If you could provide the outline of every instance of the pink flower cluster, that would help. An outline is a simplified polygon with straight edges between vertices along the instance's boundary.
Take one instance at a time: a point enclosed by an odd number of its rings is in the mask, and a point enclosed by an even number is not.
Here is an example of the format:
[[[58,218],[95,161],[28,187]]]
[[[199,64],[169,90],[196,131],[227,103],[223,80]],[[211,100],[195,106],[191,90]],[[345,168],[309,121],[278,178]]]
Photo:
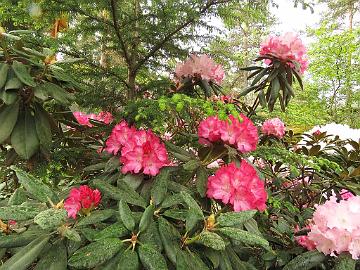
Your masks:
[[[71,217],[75,219],[80,210],[83,214],[88,214],[91,210],[95,208],[99,205],[101,198],[101,194],[98,189],[93,190],[88,185],[82,185],[78,188],[72,188],[67,199],[66,199],[64,203],[64,207],[68,213],[68,217]]]
[[[265,42],[261,44],[260,51],[260,55],[272,55],[278,58],[282,61],[286,61],[292,69],[295,66],[289,61],[295,61],[299,63],[300,67],[300,72],[303,73],[307,69],[308,65],[306,54],[306,49],[304,45],[298,35],[290,32],[286,32],[283,36],[272,36],[268,38]],[[271,64],[271,61],[267,61],[266,64]]]
[[[258,176],[254,168],[244,160],[242,160],[239,168],[233,162],[218,169],[216,173],[208,178],[207,189],[207,196],[210,198],[218,199],[227,204],[229,203],[233,205],[235,211],[242,211],[256,209],[262,211],[266,209],[266,204],[267,194],[265,190],[264,183]]]
[[[168,154],[164,144],[160,140],[151,130],[138,130],[134,127],[129,127],[125,121],[123,121],[114,127],[110,136],[106,142],[105,150],[109,153],[116,155],[120,152],[121,154],[120,160],[123,164],[122,169],[122,173],[138,173],[141,171],[145,174],[156,176],[161,168],[169,164]]]
[[[274,119],[269,119],[264,122],[261,128],[262,133],[266,134],[267,135],[272,135],[276,137],[282,139],[285,134],[285,126],[283,122],[278,118],[272,118]]]
[[[353,196],[339,202],[337,202],[336,196],[331,196],[329,200],[322,205],[317,205],[313,216],[310,233],[308,234],[308,238],[315,243],[316,249],[326,254],[330,254],[335,256],[343,252],[349,252],[352,256],[353,259],[360,259],[360,196]]]
[[[251,121],[250,119],[243,115],[240,117],[244,120],[241,122],[236,118],[230,114],[229,120],[221,120],[215,116],[211,116],[202,121],[201,122],[198,127],[198,135],[200,138],[199,142],[202,144],[207,144],[208,141],[213,142],[222,141],[231,145],[235,145],[238,150],[243,153],[254,151],[256,147],[258,140],[258,136],[257,129]]]
[[[90,123],[90,119],[105,123],[106,124],[108,124],[112,122],[113,121],[113,117],[111,113],[109,112],[101,112],[98,114],[86,114],[82,112],[77,111],[73,113],[74,116],[80,125],[89,126],[87,127],[92,127],[94,126]]]
[[[220,85],[225,76],[224,71],[221,65],[217,64],[207,55],[204,54],[199,56],[195,55],[191,55],[186,61],[182,63],[178,63],[175,70],[176,75],[178,79],[189,77],[201,78],[202,80],[213,81]]]

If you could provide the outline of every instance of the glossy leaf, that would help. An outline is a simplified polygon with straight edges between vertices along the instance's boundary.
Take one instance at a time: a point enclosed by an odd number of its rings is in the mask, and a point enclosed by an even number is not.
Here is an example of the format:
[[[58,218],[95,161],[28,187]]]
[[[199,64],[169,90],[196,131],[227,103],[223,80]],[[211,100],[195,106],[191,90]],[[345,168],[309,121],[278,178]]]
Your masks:
[[[0,125],[0,144],[4,142],[7,138],[9,138],[16,124],[19,112],[19,102],[17,102],[11,105],[2,105],[0,108],[0,120],[1,118]]]
[[[16,75],[19,80],[23,83],[29,86],[34,87],[36,86],[36,83],[34,81],[34,80],[30,74],[29,70],[28,70],[27,66],[22,63],[15,60],[12,64],[12,68]]]
[[[142,244],[138,249],[139,256],[142,263],[146,270],[168,270],[167,265],[165,260],[163,256],[157,250],[153,248],[153,246],[145,244]]]
[[[135,226],[135,221],[132,213],[127,203],[121,200],[120,202],[119,200],[119,211],[121,219],[126,228],[130,231],[133,231]]]

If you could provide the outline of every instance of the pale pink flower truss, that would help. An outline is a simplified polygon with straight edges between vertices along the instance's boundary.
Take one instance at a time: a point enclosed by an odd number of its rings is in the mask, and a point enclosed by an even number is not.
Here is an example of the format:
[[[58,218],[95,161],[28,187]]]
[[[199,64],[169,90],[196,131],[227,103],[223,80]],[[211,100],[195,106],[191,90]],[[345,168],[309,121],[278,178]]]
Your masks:
[[[289,32],[281,36],[273,36],[269,37],[266,41],[261,44],[260,51],[260,56],[268,55],[272,55],[278,58],[282,61],[285,61],[291,68],[295,68],[294,64],[290,61],[296,61],[299,65],[299,70],[302,74],[307,69],[308,65],[306,54],[306,49],[300,38],[294,33]],[[271,64],[271,60],[266,59],[265,64]]]
[[[230,115],[228,120],[220,120],[215,116],[211,116],[200,122],[198,129],[199,143],[207,145],[207,141],[212,142],[216,142],[221,141],[228,144],[236,147],[240,152],[244,153],[254,151],[256,147],[258,140],[258,136],[257,129],[254,125],[249,118],[241,114],[242,122],[241,122],[236,118],[234,116]]]
[[[220,65],[215,63],[209,56],[204,54],[199,56],[195,55],[191,55],[186,61],[182,63],[178,63],[175,70],[176,76],[178,79],[185,78],[201,78],[202,80],[213,81],[220,85],[225,76],[224,71]]]
[[[215,175],[209,177],[207,187],[207,197],[220,200],[225,204],[229,203],[233,205],[234,211],[242,211],[256,209],[262,211],[266,209],[266,204],[267,194],[265,190],[264,183],[257,175],[256,170],[244,160],[242,160],[239,168],[233,162],[222,167],[216,171]]]
[[[280,139],[285,135],[285,126],[283,122],[278,118],[272,118],[274,119],[269,119],[264,122],[261,129],[264,134],[268,135],[272,135]]]
[[[138,130],[134,127],[129,127],[125,121],[123,121],[114,127],[106,143],[105,149],[108,153],[116,155],[121,152],[120,160],[123,164],[122,171],[124,173],[138,173],[142,172],[145,174],[154,176],[158,174],[161,168],[169,164],[168,155],[165,146],[155,134],[150,130]]]
[[[99,205],[101,198],[101,193],[96,189],[94,190],[86,185],[82,185],[78,188],[72,188],[67,199],[66,199],[64,203],[64,207],[68,213],[68,216],[75,219],[79,211],[84,213],[88,213]]]
[[[336,196],[331,196],[329,200],[322,205],[317,205],[313,216],[310,233],[308,235],[309,239],[315,243],[317,249],[325,254],[329,254],[335,256],[343,252],[349,252],[352,256],[353,259],[359,259],[360,251],[360,243],[359,239],[360,235],[360,196],[354,196],[338,201],[337,200]]]

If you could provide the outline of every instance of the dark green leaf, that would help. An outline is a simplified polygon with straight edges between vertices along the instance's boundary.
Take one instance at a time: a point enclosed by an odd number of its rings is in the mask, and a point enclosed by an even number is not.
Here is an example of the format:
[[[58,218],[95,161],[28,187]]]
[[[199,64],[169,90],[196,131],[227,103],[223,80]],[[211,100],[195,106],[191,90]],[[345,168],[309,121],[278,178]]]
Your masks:
[[[139,260],[138,254],[134,251],[130,250],[126,250],[126,251],[122,253],[120,258],[119,259],[118,267],[117,270],[138,270],[140,265]]]
[[[77,222],[77,227],[84,226],[101,222],[102,221],[106,220],[111,217],[115,214],[115,211],[112,209],[106,209],[104,210],[99,210],[91,212],[90,215],[83,218],[79,220],[78,224]]]
[[[202,166],[199,166],[196,172],[196,184],[197,190],[199,193],[201,197],[205,197],[207,189],[208,173],[206,169]]]
[[[153,216],[155,208],[154,205],[150,204],[145,210],[141,218],[139,225],[139,232],[144,232],[148,227],[153,220]]]
[[[34,87],[36,86],[36,84],[31,76],[29,71],[27,67],[22,63],[17,61],[13,61],[12,66],[12,68],[16,75],[20,80],[20,81],[29,86]]]
[[[6,82],[9,69],[9,65],[5,63],[0,63],[0,89],[3,88]]]
[[[47,112],[44,109],[40,104],[36,104],[35,111],[35,121],[37,136],[39,138],[40,144],[43,147],[47,150],[51,150],[50,149],[52,142],[52,137],[51,128]]]
[[[0,120],[1,118],[0,125],[0,144],[4,142],[11,134],[17,121],[18,116],[19,112],[19,102],[17,102],[11,105],[2,105],[0,108]]]
[[[29,193],[30,193],[37,199],[42,202],[49,202],[49,198],[53,203],[57,203],[59,200],[57,196],[52,189],[33,176],[27,173],[22,170],[12,166],[11,169],[14,170],[19,181]]]
[[[74,229],[71,229],[67,227],[66,228],[64,232],[64,236],[68,239],[74,242],[80,243],[81,241],[81,237],[78,232]]]
[[[69,105],[72,100],[73,100],[73,96],[69,93],[59,86],[55,84],[49,82],[45,82],[41,84],[36,87],[40,89],[37,91],[40,91],[44,93],[46,92],[49,96],[53,97],[55,100],[61,104],[65,105]]]
[[[119,211],[121,219],[126,228],[130,231],[133,231],[135,226],[135,221],[132,213],[127,203],[121,200],[120,202],[119,200]]]
[[[8,235],[6,235],[0,236],[0,248],[11,248],[24,246],[30,243],[31,242],[35,239],[42,235],[44,235],[44,231],[42,230],[29,230],[31,229],[19,234],[15,233]]]
[[[49,250],[39,261],[34,269],[35,270],[67,270],[67,253],[66,248],[63,242],[61,241],[56,242],[58,243],[53,244]]]
[[[225,250],[225,243],[223,239],[217,234],[212,232],[206,231],[202,231],[199,238],[196,242],[208,247],[209,247],[215,250]]]
[[[110,225],[99,232],[98,232],[94,234],[94,240],[98,240],[106,238],[115,238],[113,237],[119,238],[130,234],[129,230],[120,222],[117,222]]]
[[[351,255],[349,254],[344,254],[344,253],[337,257],[336,263],[334,269],[335,270],[355,270],[356,264],[356,260],[352,259]]]
[[[151,197],[155,204],[155,205],[159,205],[164,199],[166,195],[167,191],[167,186],[169,175],[169,170],[168,170],[165,168],[161,170],[160,174],[157,175],[154,181],[153,185],[151,189]]]
[[[140,259],[145,269],[150,270],[168,270],[167,265],[165,260],[163,256],[157,250],[153,248],[153,246],[145,244],[140,245],[140,246],[138,250]]]
[[[25,270],[35,261],[42,251],[46,244],[47,244],[50,237],[48,236],[41,236],[36,239],[20,250],[0,267],[0,270]]]
[[[85,268],[87,269],[92,268],[110,259],[122,248],[123,244],[120,239],[116,238],[107,238],[96,241],[98,242],[93,242],[86,246],[76,251],[70,258],[68,262],[68,265],[77,269],[81,269]]]
[[[287,264],[285,266],[282,270],[309,270],[323,262],[325,258],[325,255],[316,250],[312,250],[314,251],[309,251],[301,254],[293,259]]]
[[[24,113],[20,113],[16,124],[12,132],[11,137],[11,143],[17,154],[23,158],[28,159],[34,155],[38,151],[39,147],[39,140],[37,136],[36,128],[35,124],[35,120],[28,108]]]
[[[164,249],[166,254],[168,258],[172,263],[176,265],[176,256],[177,252],[181,251],[180,244],[180,239],[181,237],[177,229],[172,225],[165,219],[161,217],[158,220],[159,228],[159,232]]]
[[[57,227],[63,223],[67,217],[67,211],[63,209],[59,209],[51,208],[41,212],[37,215],[34,218],[34,223],[38,224],[42,229],[53,229]]]
[[[30,219],[36,216],[41,210],[41,209],[31,206],[19,205],[16,205],[12,206],[0,207],[0,219],[5,220],[11,220],[21,221]]]
[[[23,85],[21,81],[17,78],[15,77],[13,77],[9,79],[6,83],[4,89],[5,91],[3,92],[12,92],[9,90],[15,90],[20,89]],[[14,92],[15,94],[15,91]]]
[[[257,211],[255,210],[248,210],[250,211],[233,212],[229,212],[220,214],[216,219],[216,223],[223,227],[236,227],[242,225],[243,225],[243,223],[247,221],[255,215]]]

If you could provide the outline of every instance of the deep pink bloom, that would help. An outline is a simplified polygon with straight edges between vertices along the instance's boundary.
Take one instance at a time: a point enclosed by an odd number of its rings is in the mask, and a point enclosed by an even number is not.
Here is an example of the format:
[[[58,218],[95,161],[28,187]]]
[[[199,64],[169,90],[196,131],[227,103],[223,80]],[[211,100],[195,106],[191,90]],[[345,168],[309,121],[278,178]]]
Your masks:
[[[66,199],[64,203],[64,207],[67,211],[69,217],[76,218],[78,212],[81,211],[87,212],[92,210],[92,209],[97,207],[100,202],[101,198],[101,193],[96,189],[94,190],[89,187],[86,185],[82,185],[78,188],[73,188],[70,190],[68,198]]]
[[[199,125],[198,129],[199,143],[207,145],[206,140],[212,142],[221,141],[228,144],[236,147],[240,152],[244,153],[254,151],[256,147],[258,140],[258,136],[257,129],[251,121],[250,119],[243,115],[241,115],[242,121],[241,123],[235,116],[230,115],[228,120],[220,120],[215,116],[211,116],[202,121]]]
[[[354,197],[354,195],[349,191],[345,189],[341,189],[340,191],[340,195],[342,199],[346,200],[352,197]]]
[[[73,112],[73,114],[76,119],[80,125],[89,126],[87,127],[92,127],[94,126],[90,123],[89,118],[89,116],[87,114],[77,111],[75,112]]]
[[[225,204],[229,203],[233,205],[235,211],[242,211],[256,209],[262,211],[266,209],[266,204],[267,194],[264,186],[264,182],[260,180],[254,168],[244,160],[242,160],[239,169],[233,162],[218,169],[214,176],[209,176],[207,187],[207,197],[221,200]]]
[[[320,135],[321,133],[321,131],[319,130],[317,130],[312,133],[312,134],[316,136]]]
[[[282,36],[272,36],[268,38],[265,42],[261,44],[260,51],[260,55],[272,55],[278,58],[282,61],[284,61],[292,68],[296,69],[302,73],[307,69],[308,65],[306,54],[306,49],[301,40],[296,34],[288,32]],[[271,64],[271,60],[266,59],[265,64]],[[299,67],[297,67],[290,61],[294,61],[298,63]]]
[[[261,129],[264,134],[268,135],[272,135],[276,137],[282,139],[285,134],[285,126],[283,122],[278,118],[272,118],[274,119],[269,119],[264,122]]]
[[[192,54],[186,61],[182,63],[178,63],[175,70],[176,75],[179,79],[188,77],[193,78],[201,78],[202,80],[213,81],[220,85],[225,76],[224,71],[221,66],[217,64],[207,55],[203,54],[198,56]]]
[[[295,239],[298,244],[304,247],[309,250],[314,250],[316,247],[315,243],[311,240],[309,238],[307,235],[303,235],[299,236],[295,236]],[[300,231],[299,226],[296,225],[294,232],[296,232]],[[301,230],[306,229],[311,229],[310,225],[307,225],[307,226],[301,229]]]
[[[102,122],[106,124],[110,124],[113,120],[113,117],[111,113],[110,112],[106,112],[102,111],[97,115],[96,114],[95,120],[100,121],[98,122]]]
[[[134,127],[129,127],[125,121],[123,121],[116,125],[112,131],[110,136],[106,142],[106,146],[105,150],[110,153],[116,155],[121,152],[120,160],[123,164],[122,169],[122,173],[142,173],[154,176],[158,174],[161,168],[169,164],[168,155],[165,146],[155,134],[150,130],[147,131],[143,130],[138,130]]]

